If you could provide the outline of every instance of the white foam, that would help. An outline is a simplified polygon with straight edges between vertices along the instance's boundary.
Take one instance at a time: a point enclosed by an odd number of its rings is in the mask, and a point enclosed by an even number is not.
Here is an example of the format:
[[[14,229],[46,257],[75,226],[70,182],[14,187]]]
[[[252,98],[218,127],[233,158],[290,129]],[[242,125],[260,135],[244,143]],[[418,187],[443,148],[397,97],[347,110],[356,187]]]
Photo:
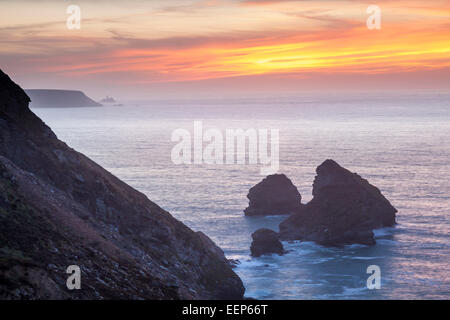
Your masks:
[[[380,237],[391,235],[392,235],[395,229],[396,228],[390,227],[385,227],[387,228],[374,229],[373,231],[375,238]]]
[[[365,248],[369,246],[362,244],[353,244],[351,245],[346,245],[345,248],[349,248],[354,249]]]
[[[369,290],[365,287],[358,287],[354,288],[348,287],[343,287],[343,291],[342,296],[351,296],[359,294],[367,290]]]
[[[355,256],[357,257],[350,257],[351,259],[358,260],[368,260],[377,259],[381,257],[361,257]]]

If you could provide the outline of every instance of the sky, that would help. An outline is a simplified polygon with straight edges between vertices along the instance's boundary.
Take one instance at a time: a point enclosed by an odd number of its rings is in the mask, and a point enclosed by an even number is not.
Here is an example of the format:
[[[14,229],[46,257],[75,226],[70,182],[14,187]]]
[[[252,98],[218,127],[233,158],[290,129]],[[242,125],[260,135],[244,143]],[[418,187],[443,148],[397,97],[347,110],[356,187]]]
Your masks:
[[[431,91],[448,92],[450,88],[450,1],[446,0],[376,0],[372,2],[357,0],[338,1],[320,0],[309,1],[283,0],[148,0],[110,1],[66,0],[0,0],[0,67],[24,88],[46,88],[82,90],[96,99],[108,95],[124,99],[269,94],[310,92],[385,91]],[[371,14],[365,11],[373,3],[381,9],[381,29],[368,29],[366,22]],[[80,29],[67,29],[68,5],[79,5],[81,16]]]

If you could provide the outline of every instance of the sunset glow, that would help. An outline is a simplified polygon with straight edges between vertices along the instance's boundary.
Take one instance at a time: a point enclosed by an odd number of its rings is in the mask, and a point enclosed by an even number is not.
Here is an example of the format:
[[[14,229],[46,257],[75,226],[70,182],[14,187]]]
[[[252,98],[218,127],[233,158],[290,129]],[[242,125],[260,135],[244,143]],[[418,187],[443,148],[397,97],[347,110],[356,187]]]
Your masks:
[[[21,1],[6,6],[3,1],[0,16],[0,51],[1,67],[12,73],[27,86],[34,86],[37,79],[43,79],[50,85],[99,83],[103,80],[112,85],[128,86],[229,78],[281,75],[291,78],[304,78],[311,74],[382,75],[403,73],[406,80],[418,72],[439,71],[446,75],[444,88],[448,88],[450,60],[450,3],[446,1],[378,1],[382,14],[382,30],[369,30],[366,25],[368,3],[360,1],[133,1],[135,5],[126,7],[118,3],[78,1],[82,12],[82,30],[67,30],[66,25],[66,3],[59,1],[45,1],[41,2]],[[43,12],[39,16],[32,12]]]

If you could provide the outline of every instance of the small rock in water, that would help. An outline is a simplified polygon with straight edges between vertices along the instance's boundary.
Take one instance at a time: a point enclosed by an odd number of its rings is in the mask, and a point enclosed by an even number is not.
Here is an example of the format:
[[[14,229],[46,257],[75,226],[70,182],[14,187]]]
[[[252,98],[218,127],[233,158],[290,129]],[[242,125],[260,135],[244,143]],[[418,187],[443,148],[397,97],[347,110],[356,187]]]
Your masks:
[[[281,255],[284,253],[283,245],[278,238],[278,234],[274,231],[266,228],[261,228],[263,229],[259,229],[252,234],[253,241],[250,248],[252,257],[258,257],[264,254],[273,254],[275,253]]]

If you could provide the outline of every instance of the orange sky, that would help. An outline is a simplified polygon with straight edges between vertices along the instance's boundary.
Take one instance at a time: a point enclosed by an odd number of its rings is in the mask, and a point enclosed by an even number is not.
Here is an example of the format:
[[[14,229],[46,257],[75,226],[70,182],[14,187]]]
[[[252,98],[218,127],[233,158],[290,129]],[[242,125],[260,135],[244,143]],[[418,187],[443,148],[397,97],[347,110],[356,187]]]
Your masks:
[[[344,1],[247,0],[151,1],[72,1],[81,7],[81,30],[67,30],[66,23],[68,2],[62,1],[0,1],[0,67],[11,75],[23,86],[37,88],[41,87],[82,89],[94,95],[117,94],[125,96],[150,96],[162,93],[206,91],[215,92],[225,89],[253,92],[259,89],[273,91],[320,90],[324,87],[339,90],[432,89],[448,91],[450,87],[450,1],[374,1],[382,10],[381,30],[369,30],[366,26],[368,2],[355,0]]]

